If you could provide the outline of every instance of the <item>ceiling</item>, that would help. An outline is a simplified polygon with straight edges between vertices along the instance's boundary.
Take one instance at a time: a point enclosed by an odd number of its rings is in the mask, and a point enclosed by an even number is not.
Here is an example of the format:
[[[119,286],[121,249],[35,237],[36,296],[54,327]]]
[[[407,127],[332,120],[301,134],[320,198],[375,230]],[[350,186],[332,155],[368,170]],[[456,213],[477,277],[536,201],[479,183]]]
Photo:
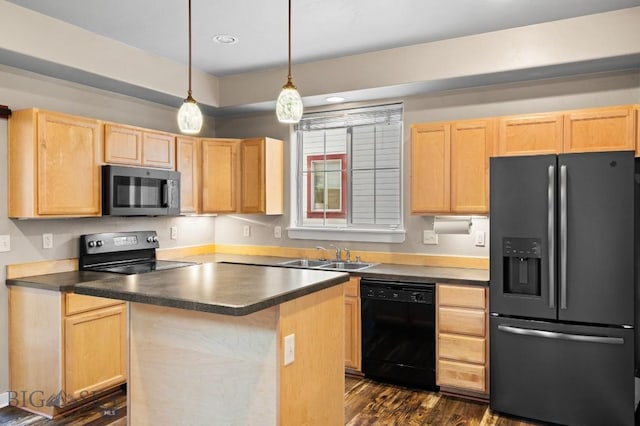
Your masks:
[[[294,63],[303,63],[499,30],[638,6],[639,0],[351,0],[292,0],[292,58]],[[287,0],[244,0],[228,1],[192,0],[193,28],[193,66],[218,77],[279,67],[287,63]],[[8,0],[13,3],[143,50],[183,64],[187,64],[187,1],[129,0]],[[239,38],[236,44],[224,45],[213,42],[212,37],[218,34],[230,34]]]

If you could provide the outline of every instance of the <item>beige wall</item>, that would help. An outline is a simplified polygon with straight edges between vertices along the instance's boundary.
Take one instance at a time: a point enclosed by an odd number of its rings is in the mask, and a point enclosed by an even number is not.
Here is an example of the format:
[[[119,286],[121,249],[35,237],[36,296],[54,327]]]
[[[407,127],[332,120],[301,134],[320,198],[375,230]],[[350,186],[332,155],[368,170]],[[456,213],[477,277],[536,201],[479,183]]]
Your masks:
[[[7,218],[7,177],[6,173],[8,120],[0,119],[0,235],[11,235],[11,252],[0,252],[0,283],[5,284],[5,265],[51,259],[78,257],[78,235],[97,232],[112,232],[118,230],[157,230],[161,247],[187,246],[214,243],[214,217],[138,218],[93,218],[54,220],[11,220]],[[105,92],[5,67],[0,67],[0,104],[7,105],[13,110],[35,107],[135,125],[162,130],[176,132],[176,109]],[[7,327],[7,291],[5,285],[0,285],[0,393],[8,390]],[[53,234],[54,249],[42,249],[42,236],[44,232]],[[169,240],[170,226],[178,226],[178,240]],[[213,118],[205,118],[208,127],[213,128]]]
[[[410,126],[415,123],[476,118],[525,113],[636,103],[640,103],[640,72],[632,71],[513,84],[447,92],[406,98],[404,102],[404,126],[403,159],[405,167],[403,182],[404,187],[403,208],[406,239],[403,244],[339,243],[349,248],[365,250],[488,257],[488,218],[474,218],[473,230],[486,231],[487,246],[476,248],[472,235],[440,235],[438,246],[429,246],[422,244],[422,231],[433,228],[433,216],[412,216],[409,211],[408,189],[409,185],[409,154]],[[276,122],[274,114],[269,113],[247,117],[221,118],[216,119],[216,135],[223,137],[247,137],[263,135],[284,139],[285,143],[285,214],[280,217],[221,215],[216,220],[216,244],[247,244],[313,247],[319,244],[325,246],[331,241],[289,240],[284,230],[290,223],[290,159],[288,154],[290,145],[289,127]],[[274,239],[273,226],[282,226],[283,239]],[[246,224],[251,225],[251,237],[243,237],[242,227]]]

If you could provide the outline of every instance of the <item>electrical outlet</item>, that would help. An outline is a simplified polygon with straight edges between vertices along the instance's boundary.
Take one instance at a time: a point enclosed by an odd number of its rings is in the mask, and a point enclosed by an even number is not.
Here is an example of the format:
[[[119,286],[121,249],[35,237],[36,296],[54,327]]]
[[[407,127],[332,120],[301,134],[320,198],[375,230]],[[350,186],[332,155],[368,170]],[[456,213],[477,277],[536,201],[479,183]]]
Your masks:
[[[282,229],[281,226],[275,226],[274,229],[274,238],[280,239],[282,236],[281,231],[282,233]]]
[[[250,229],[250,225],[244,225],[243,228],[243,237],[250,237],[250,233],[251,233]]]
[[[474,236],[474,240],[475,246],[477,246],[481,247],[485,246],[485,232],[483,231],[476,231]]]
[[[10,243],[10,235],[0,235],[0,252],[7,252],[11,250]]]
[[[53,234],[49,233],[44,233],[46,234],[42,234],[42,241],[43,249],[49,249],[53,248]]]
[[[423,244],[428,245],[437,245],[438,243],[438,235],[432,230],[424,230],[423,233]]]
[[[170,226],[170,239],[172,240],[176,240],[178,237],[178,230],[176,226],[172,226],[171,228]]]
[[[284,364],[285,366],[293,363],[295,359],[295,334],[291,334],[284,337]]]

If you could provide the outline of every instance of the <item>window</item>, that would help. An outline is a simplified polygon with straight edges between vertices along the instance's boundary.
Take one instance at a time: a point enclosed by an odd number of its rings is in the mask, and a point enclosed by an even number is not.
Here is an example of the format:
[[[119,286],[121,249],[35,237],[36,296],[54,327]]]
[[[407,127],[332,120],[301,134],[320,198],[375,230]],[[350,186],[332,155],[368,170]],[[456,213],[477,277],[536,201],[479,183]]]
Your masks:
[[[309,114],[304,116],[297,128],[297,194],[296,223],[291,227],[295,230],[334,231],[352,231],[356,233],[402,234],[401,239],[385,237],[379,239],[365,238],[360,241],[404,241],[401,210],[402,104],[380,106]],[[289,232],[291,238],[304,238],[303,233]],[[340,239],[333,236],[317,237],[317,233],[307,238]],[[352,235],[345,239],[359,241]]]

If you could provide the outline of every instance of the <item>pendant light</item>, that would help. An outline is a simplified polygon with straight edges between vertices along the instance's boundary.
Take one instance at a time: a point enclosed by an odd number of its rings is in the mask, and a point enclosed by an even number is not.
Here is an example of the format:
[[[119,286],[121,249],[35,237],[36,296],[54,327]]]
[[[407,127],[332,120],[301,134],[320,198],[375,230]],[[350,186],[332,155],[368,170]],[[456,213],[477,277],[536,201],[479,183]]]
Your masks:
[[[177,120],[180,131],[186,134],[196,134],[200,132],[202,126],[203,120],[202,114],[195,100],[192,96],[192,91],[191,87],[192,81],[192,65],[191,42],[192,37],[191,22],[191,0],[188,1],[189,54],[189,62],[188,95],[178,112]]]
[[[288,77],[287,81],[278,97],[276,104],[276,112],[279,122],[284,123],[298,123],[302,117],[303,109],[303,105],[301,97],[292,81],[291,68],[291,0],[289,0],[288,5]]]

